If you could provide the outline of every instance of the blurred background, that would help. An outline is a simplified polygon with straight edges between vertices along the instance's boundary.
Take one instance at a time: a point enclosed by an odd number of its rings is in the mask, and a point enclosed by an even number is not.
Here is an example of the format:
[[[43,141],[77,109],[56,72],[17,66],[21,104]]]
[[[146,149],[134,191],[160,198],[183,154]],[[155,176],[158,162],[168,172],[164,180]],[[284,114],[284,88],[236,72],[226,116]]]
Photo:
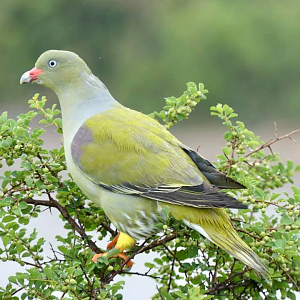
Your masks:
[[[199,151],[213,162],[223,145],[222,136],[224,130],[219,120],[210,116],[209,107],[220,102],[232,106],[249,128],[267,140],[274,136],[273,121],[277,122],[280,135],[300,127],[300,2],[289,0],[284,1],[196,0],[163,0],[63,0],[0,0],[0,112],[8,110],[11,118],[28,109],[27,100],[37,92],[48,97],[50,103],[57,103],[57,98],[53,93],[36,85],[19,86],[19,78],[24,72],[32,68],[39,55],[48,49],[59,49],[70,50],[80,55],[92,69],[93,73],[103,81],[116,99],[126,106],[147,113],[161,109],[164,104],[164,97],[182,95],[187,81],[203,82],[209,91],[208,100],[202,102],[189,120],[175,126],[173,131],[180,140],[194,148],[201,146]],[[131,278],[125,289],[125,299],[148,299],[150,295],[156,292],[155,283],[151,280],[143,278]],[[57,231],[61,230],[61,221],[47,212],[47,218],[30,224],[39,228],[39,233],[53,242]],[[286,139],[273,147],[285,159],[292,159],[300,163],[300,147]],[[60,137],[49,132],[46,144],[49,148],[60,145]],[[13,265],[1,270],[0,286],[5,285],[7,276],[16,270]],[[299,176],[294,184],[300,185]],[[45,227],[45,222],[53,224]]]
[[[209,118],[208,107],[218,102],[226,103],[235,108],[243,120],[250,123],[262,123],[282,120],[290,123],[299,121],[300,101],[300,17],[300,3],[296,1],[236,1],[166,0],[162,1],[156,0],[63,0],[33,0],[29,1],[17,0],[0,0],[0,58],[1,62],[0,75],[0,93],[1,105],[6,109],[16,108],[19,112],[26,109],[26,100],[35,92],[48,95],[52,101],[56,101],[55,97],[43,88],[18,86],[18,81],[23,72],[31,68],[40,54],[49,49],[66,49],[77,53],[86,61],[93,71],[108,87],[114,96],[125,105],[149,113],[162,107],[164,97],[181,94],[187,81],[203,82],[210,91],[209,102],[202,104],[193,117],[193,121]]]

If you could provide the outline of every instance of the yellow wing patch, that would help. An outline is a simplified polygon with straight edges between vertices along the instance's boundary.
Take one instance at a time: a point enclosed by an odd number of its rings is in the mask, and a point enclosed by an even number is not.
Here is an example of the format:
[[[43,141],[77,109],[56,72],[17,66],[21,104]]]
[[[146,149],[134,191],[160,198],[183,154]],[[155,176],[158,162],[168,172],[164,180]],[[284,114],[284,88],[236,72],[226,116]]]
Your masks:
[[[84,125],[87,132],[92,135],[92,141],[86,144],[81,145],[81,154],[78,161],[82,170],[95,181],[98,181],[108,185],[117,185],[126,182],[142,186],[156,186],[161,185],[180,186],[185,185],[189,186],[202,184],[203,180],[203,176],[190,158],[181,148],[178,140],[161,125],[150,117],[126,108],[117,108],[96,115],[87,120]]]

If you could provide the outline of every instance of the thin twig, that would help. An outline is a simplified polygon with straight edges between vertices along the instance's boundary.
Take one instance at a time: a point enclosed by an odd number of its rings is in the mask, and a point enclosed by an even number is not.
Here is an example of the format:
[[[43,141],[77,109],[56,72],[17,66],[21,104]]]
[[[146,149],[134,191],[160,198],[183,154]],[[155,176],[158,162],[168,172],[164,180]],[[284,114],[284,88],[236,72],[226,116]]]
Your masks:
[[[277,125],[275,128],[275,138],[265,143],[256,149],[250,152],[243,157],[248,157],[257,152],[265,148],[269,148],[272,151],[270,147],[270,146],[276,142],[280,141],[280,140],[288,138],[294,141],[295,141],[291,136],[299,132],[300,132],[300,129],[295,130],[289,133],[282,136],[278,136],[277,131]]]
[[[280,264],[279,266],[281,269],[287,276],[291,282],[292,282],[295,287],[297,291],[300,291],[299,287],[292,277],[290,276],[289,272],[284,269]]]
[[[261,242],[262,239],[254,235],[243,229],[239,228],[235,228],[236,231],[242,232],[250,236],[255,240],[260,240]]]
[[[243,283],[239,283],[235,285],[230,284],[231,280],[236,277],[244,274],[247,270],[248,269],[243,269],[245,270],[236,273],[231,276],[230,276],[225,280],[221,283],[216,285],[208,290],[208,294],[212,294],[216,292],[217,291],[230,288],[234,288],[236,287],[248,285],[254,281],[252,280],[246,281]]]
[[[13,296],[25,288],[26,287],[22,287],[18,289],[11,294],[11,296]]]
[[[160,298],[162,299],[160,300],[165,300],[165,299],[161,293],[160,288],[159,290],[158,286],[155,287],[157,288]]]
[[[52,244],[50,243],[49,242],[51,250],[53,253],[55,259],[58,260],[58,258],[56,254],[56,251],[54,249]]]
[[[45,206],[49,207],[56,208],[61,214],[70,224],[74,229],[88,244],[91,249],[96,253],[101,253],[101,251],[94,242],[90,239],[88,237],[84,229],[81,228],[71,216],[68,212],[66,208],[59,203],[58,201],[54,200],[49,192],[47,192],[47,193],[49,200],[38,200],[31,198],[23,199],[21,200],[29,204]]]
[[[176,256],[177,248],[175,248],[174,257],[173,255],[172,262],[171,271],[170,273],[168,285],[168,292],[170,292],[172,280],[173,273],[175,264]]]
[[[173,258],[174,259],[178,262],[181,268],[183,269],[185,274],[185,278],[188,278],[188,275],[186,269],[182,264],[181,262],[177,257],[175,253],[171,250],[164,244],[163,245],[163,246],[169,253]]]
[[[106,231],[111,232],[109,233],[113,236],[115,236],[119,233],[118,232],[117,230],[113,230],[109,225],[108,223],[103,222],[100,224]]]
[[[140,276],[149,277],[155,279],[161,279],[161,277],[153,275],[148,274],[148,272],[144,273],[135,272],[131,272],[123,270],[119,273],[121,274],[125,274],[136,275]]]
[[[220,257],[216,260],[216,261],[214,269],[214,272],[212,280],[212,286],[214,286],[216,284],[217,280],[218,268]],[[217,250],[216,256],[217,258],[219,254],[219,250]]]
[[[228,163],[229,163],[227,172],[227,176],[230,176],[231,167],[232,165],[232,161],[234,157],[234,154],[236,146],[236,140],[233,140],[232,143],[232,151],[230,155],[230,158],[228,158]]]

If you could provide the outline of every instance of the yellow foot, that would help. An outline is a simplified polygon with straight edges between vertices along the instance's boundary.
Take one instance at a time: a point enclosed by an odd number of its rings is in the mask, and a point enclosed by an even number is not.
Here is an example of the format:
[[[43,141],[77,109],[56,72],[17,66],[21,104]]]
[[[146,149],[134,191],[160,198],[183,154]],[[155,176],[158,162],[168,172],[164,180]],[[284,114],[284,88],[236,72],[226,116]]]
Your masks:
[[[130,260],[128,260],[128,257],[122,252],[121,252],[111,257],[118,257],[124,260],[125,261],[127,261],[126,266],[127,269],[131,269],[131,268],[133,264],[134,263]],[[93,262],[97,262],[97,259],[100,257],[104,256],[108,254],[108,252],[104,252],[106,253],[95,254],[92,259]]]

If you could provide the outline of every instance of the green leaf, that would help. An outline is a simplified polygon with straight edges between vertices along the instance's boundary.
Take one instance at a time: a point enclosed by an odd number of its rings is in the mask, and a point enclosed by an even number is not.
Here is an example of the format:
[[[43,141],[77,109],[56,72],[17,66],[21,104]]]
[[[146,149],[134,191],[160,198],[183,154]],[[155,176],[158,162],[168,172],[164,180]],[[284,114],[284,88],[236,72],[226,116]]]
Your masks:
[[[24,209],[28,208],[28,204],[24,201],[21,201],[19,204],[19,208],[23,210]]]
[[[56,118],[54,121],[54,122],[58,127],[62,128],[62,119],[60,118]]]
[[[285,225],[289,225],[293,223],[293,220],[289,217],[286,215],[284,215],[281,220],[281,224]]]
[[[232,152],[232,148],[231,147],[229,148],[227,147],[223,147],[222,150],[227,157],[229,157]]]
[[[44,268],[44,272],[45,274],[48,278],[52,278],[53,275],[53,271],[49,268]]]
[[[255,136],[253,132],[248,130],[249,129],[245,129],[243,132],[243,134],[252,138],[256,137]]]
[[[280,196],[282,195],[279,193],[276,193],[272,194],[272,195],[270,199],[272,201],[276,199]]]
[[[241,131],[245,129],[245,124],[244,123],[240,121],[236,121],[236,123],[239,127],[241,130]]]
[[[18,207],[12,210],[12,212],[18,216],[22,215],[21,214],[21,210],[20,207]]]
[[[198,254],[198,248],[194,246],[192,246],[188,248],[188,254],[190,258],[196,257]]]
[[[3,207],[8,206],[14,203],[13,199],[9,198],[10,197],[6,197],[3,199],[0,198],[0,207]]]
[[[293,169],[294,165],[293,161],[289,160],[287,160],[287,167],[288,171],[291,171]]]
[[[144,265],[146,266],[144,267],[151,268],[155,268],[155,264],[147,262],[146,261]]]
[[[275,241],[275,245],[279,248],[284,249],[286,244],[286,241],[283,239],[278,239]]]
[[[85,271],[88,273],[92,271],[96,266],[96,264],[94,263],[92,263],[90,264],[85,267]],[[108,260],[107,262],[106,266],[108,264]],[[101,257],[102,260],[104,257]]]
[[[187,89],[192,95],[196,93],[197,93],[197,87],[195,83],[193,82],[188,82],[187,85]]]
[[[47,120],[43,119],[38,122],[41,124],[48,124],[49,122]]]
[[[7,185],[11,182],[11,179],[4,179],[2,182],[2,189],[5,189]]]
[[[289,299],[294,300],[296,300],[297,299],[295,294],[291,291],[287,291],[287,295]]]
[[[6,216],[2,219],[3,224],[4,223],[10,222],[14,220],[15,220],[16,217],[12,215],[8,215]]]
[[[5,247],[10,243],[11,239],[9,236],[5,235],[3,236],[1,236],[1,237],[3,244]]]
[[[121,251],[115,248],[112,248],[107,254],[107,258],[111,258],[111,257],[120,253]]]
[[[228,140],[230,140],[232,137],[232,132],[228,131],[226,131],[223,135],[223,139]]]

